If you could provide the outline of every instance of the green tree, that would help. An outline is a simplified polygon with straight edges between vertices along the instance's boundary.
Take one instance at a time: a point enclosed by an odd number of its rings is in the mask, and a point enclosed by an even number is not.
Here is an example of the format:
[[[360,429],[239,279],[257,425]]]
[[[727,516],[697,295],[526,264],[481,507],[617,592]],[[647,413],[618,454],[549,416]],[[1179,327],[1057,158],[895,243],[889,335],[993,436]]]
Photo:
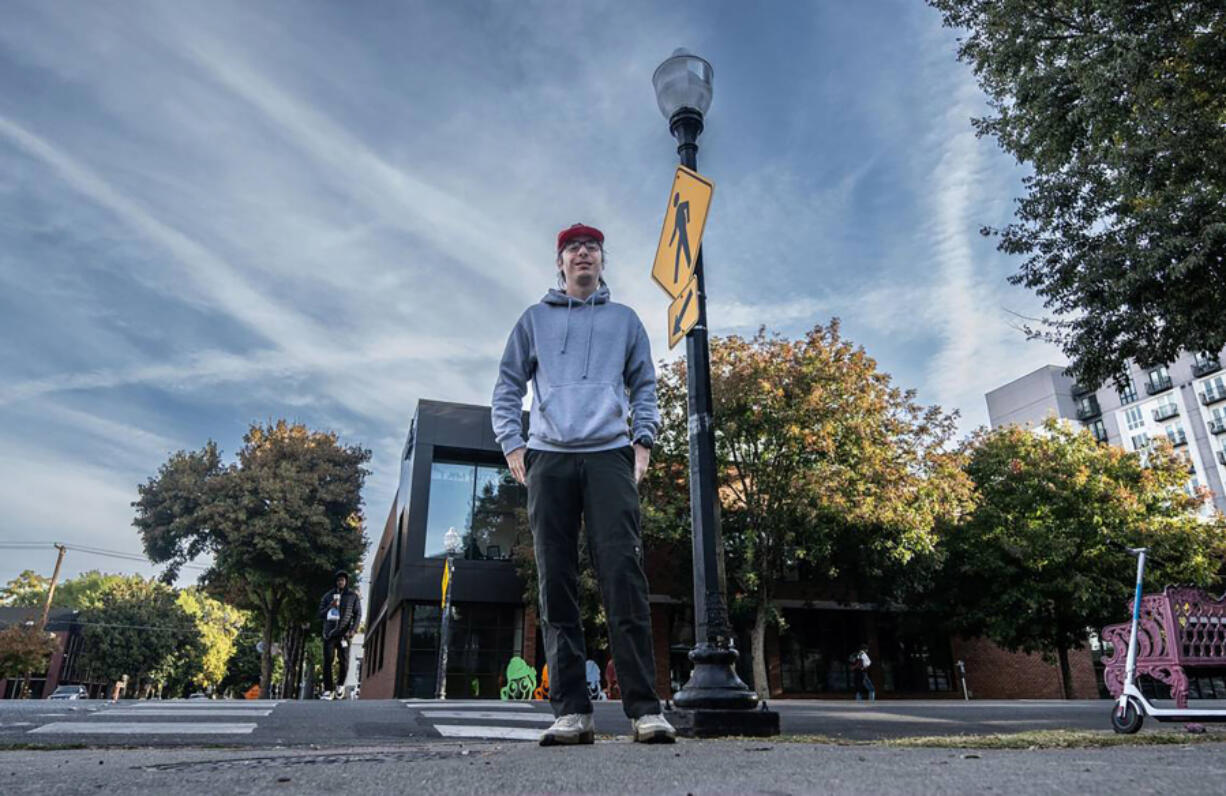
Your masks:
[[[240,696],[259,683],[261,675],[261,657],[256,646],[262,634],[262,624],[259,618],[245,612],[235,643],[234,651],[227,663],[226,670],[217,688],[222,692]]]
[[[1097,443],[1089,433],[1052,419],[1038,432],[1012,427],[977,434],[971,442],[967,471],[977,487],[976,509],[943,533],[944,564],[935,601],[952,620],[955,631],[987,637],[1005,649],[1038,652],[1058,659],[1066,699],[1072,695],[1068,652],[1085,644],[1088,630],[1123,618],[1135,583],[1135,561],[1123,548],[1145,546],[1153,552],[1147,580],[1150,591],[1176,581],[1208,586],[1215,579],[1226,549],[1226,527],[1220,514],[1207,519],[1197,516],[1205,495],[1187,493],[1187,463],[1163,441],[1145,457]]]
[[[239,608],[256,612],[261,617],[264,646],[261,669],[261,694],[269,695],[273,672],[272,645],[279,628],[300,618],[314,618],[319,596],[329,588],[336,568],[356,573],[366,549],[360,491],[368,471],[364,467],[371,452],[358,446],[341,446],[336,435],[281,421],[249,427],[235,465],[224,466],[213,441],[197,452],[178,452],[140,489],[135,522],[150,560],[168,565],[163,578],[173,578],[183,563],[208,550],[215,563],[201,578],[211,595]]]
[[[54,607],[86,611],[100,604],[102,596],[109,588],[125,579],[123,575],[101,573],[97,570],[91,570],[66,580],[57,587],[53,600]]]
[[[194,620],[202,638],[203,652],[198,670],[192,680],[193,684],[207,690],[216,690],[226,674],[229,661],[235,653],[237,639],[245,618],[242,611],[212,598],[199,588],[191,587],[180,591],[176,602]]]
[[[179,674],[183,669],[192,667],[202,655],[203,645],[192,617],[179,606],[177,593],[167,585],[136,576],[111,581],[95,606],[82,613],[83,634],[82,663],[108,680],[116,680],[127,674],[134,685],[147,686],[183,679]]]
[[[945,25],[967,31],[958,48],[959,58],[971,64],[994,114],[973,121],[978,134],[994,136],[1004,150],[1032,167],[1012,225],[983,232],[1000,236],[999,249],[1027,258],[1012,281],[1036,290],[1054,316],[1029,332],[1059,343],[1072,360],[1072,370],[1083,383],[1096,386],[1122,372],[1129,357],[1146,366],[1173,361],[1181,350],[1220,351],[1226,338],[1226,215],[1226,7],[1222,3],[1143,0],[928,0],[943,13]]]
[[[823,578],[822,585],[832,591],[836,577],[857,591],[884,586],[886,574],[935,549],[934,523],[966,509],[970,490],[956,453],[946,450],[955,429],[955,416],[915,403],[913,393],[896,388],[864,350],[841,337],[837,320],[794,341],[760,331],[753,338],[713,338],[711,345],[711,368],[721,520],[732,611],[743,609],[752,616],[752,655],[755,684],[760,693],[767,694],[765,635],[769,623],[782,621],[775,608],[777,588],[791,566],[804,565]],[[646,526],[660,539],[673,543],[690,535],[684,473],[688,470],[688,417],[684,360],[662,367],[659,391],[663,424],[645,491],[654,505]]]
[[[8,582],[0,591],[0,605],[10,607],[40,607],[44,605],[50,580],[38,574],[32,570],[25,570]]]
[[[0,630],[0,678],[11,678],[22,677],[28,673],[35,672],[40,673],[46,671],[50,657],[56,649],[56,643],[52,635],[32,625],[20,625],[14,624]]]

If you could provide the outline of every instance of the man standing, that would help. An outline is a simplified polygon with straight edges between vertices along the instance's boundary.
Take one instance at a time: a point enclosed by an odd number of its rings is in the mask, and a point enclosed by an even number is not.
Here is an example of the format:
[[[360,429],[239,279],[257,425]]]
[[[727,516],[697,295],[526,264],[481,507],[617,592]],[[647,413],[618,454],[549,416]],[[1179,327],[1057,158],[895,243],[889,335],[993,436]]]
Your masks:
[[[339,571],[334,574],[335,587],[327,592],[320,601],[319,617],[323,622],[323,667],[324,691],[320,698],[327,700],[332,699],[335,691],[336,698],[344,698],[344,684],[347,677],[349,662],[349,644],[359,625],[361,608],[359,595],[348,588],[349,577],[347,572]],[[334,689],[333,672],[333,656],[338,658],[338,687]]]
[[[637,484],[646,471],[659,420],[655,375],[646,330],[632,309],[612,302],[602,276],[604,269],[603,232],[578,223],[558,234],[556,263],[559,285],[523,313],[508,338],[492,400],[492,424],[513,476],[527,486],[550,684],[550,699],[556,719],[540,740],[542,745],[594,743],[594,724],[585,675],[586,655],[578,596],[578,533],[584,524],[608,621],[611,648],[622,691],[624,712],[632,719],[636,742],[674,742],[676,732],[663,717],[654,686],[655,672],[646,579],[643,564]],[[529,383],[533,385],[529,438],[525,439],[522,424],[522,401]]]
[[[862,701],[864,695],[867,695],[870,702],[875,702],[875,690],[869,670],[871,665],[871,660],[867,653],[868,644],[862,643],[852,658],[852,668],[856,673],[856,690],[855,697],[857,702]]]

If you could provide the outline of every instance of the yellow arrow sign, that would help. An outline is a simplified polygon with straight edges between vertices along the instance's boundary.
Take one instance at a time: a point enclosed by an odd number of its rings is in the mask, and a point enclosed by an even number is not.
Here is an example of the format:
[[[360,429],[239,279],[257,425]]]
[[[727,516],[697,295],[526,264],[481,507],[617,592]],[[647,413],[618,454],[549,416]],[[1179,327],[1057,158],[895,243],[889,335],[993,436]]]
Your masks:
[[[697,323],[699,319],[699,307],[697,281],[696,274],[689,281],[680,294],[670,305],[668,315],[669,348],[673,348]]]
[[[670,296],[677,298],[682,294],[694,271],[714,187],[713,183],[692,170],[679,166],[674,177],[659,243],[652,270],[652,277]]]

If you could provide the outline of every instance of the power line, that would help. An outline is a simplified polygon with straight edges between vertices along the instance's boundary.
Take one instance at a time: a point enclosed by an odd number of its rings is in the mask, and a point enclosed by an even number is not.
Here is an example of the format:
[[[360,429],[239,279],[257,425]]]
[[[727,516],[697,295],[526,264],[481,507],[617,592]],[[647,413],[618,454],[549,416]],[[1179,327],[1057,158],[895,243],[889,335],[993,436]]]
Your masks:
[[[67,549],[84,554],[110,557],[144,564],[155,565],[148,558],[140,554],[128,552],[110,550],[83,545],[73,544],[63,544]],[[0,549],[43,549],[54,546],[53,542],[0,542]],[[184,563],[179,568],[200,571],[208,571],[208,567],[196,564]]]

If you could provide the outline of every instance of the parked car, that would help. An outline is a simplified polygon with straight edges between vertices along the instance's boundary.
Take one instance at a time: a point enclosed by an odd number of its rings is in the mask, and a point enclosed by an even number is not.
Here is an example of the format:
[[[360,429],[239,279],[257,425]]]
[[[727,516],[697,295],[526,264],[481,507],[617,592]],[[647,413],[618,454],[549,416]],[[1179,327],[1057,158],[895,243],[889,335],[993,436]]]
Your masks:
[[[209,695],[203,692],[195,692],[190,694],[188,698],[190,700],[206,700],[210,699]]]
[[[61,685],[50,695],[49,699],[54,700],[70,700],[89,699],[87,687],[82,685]]]

